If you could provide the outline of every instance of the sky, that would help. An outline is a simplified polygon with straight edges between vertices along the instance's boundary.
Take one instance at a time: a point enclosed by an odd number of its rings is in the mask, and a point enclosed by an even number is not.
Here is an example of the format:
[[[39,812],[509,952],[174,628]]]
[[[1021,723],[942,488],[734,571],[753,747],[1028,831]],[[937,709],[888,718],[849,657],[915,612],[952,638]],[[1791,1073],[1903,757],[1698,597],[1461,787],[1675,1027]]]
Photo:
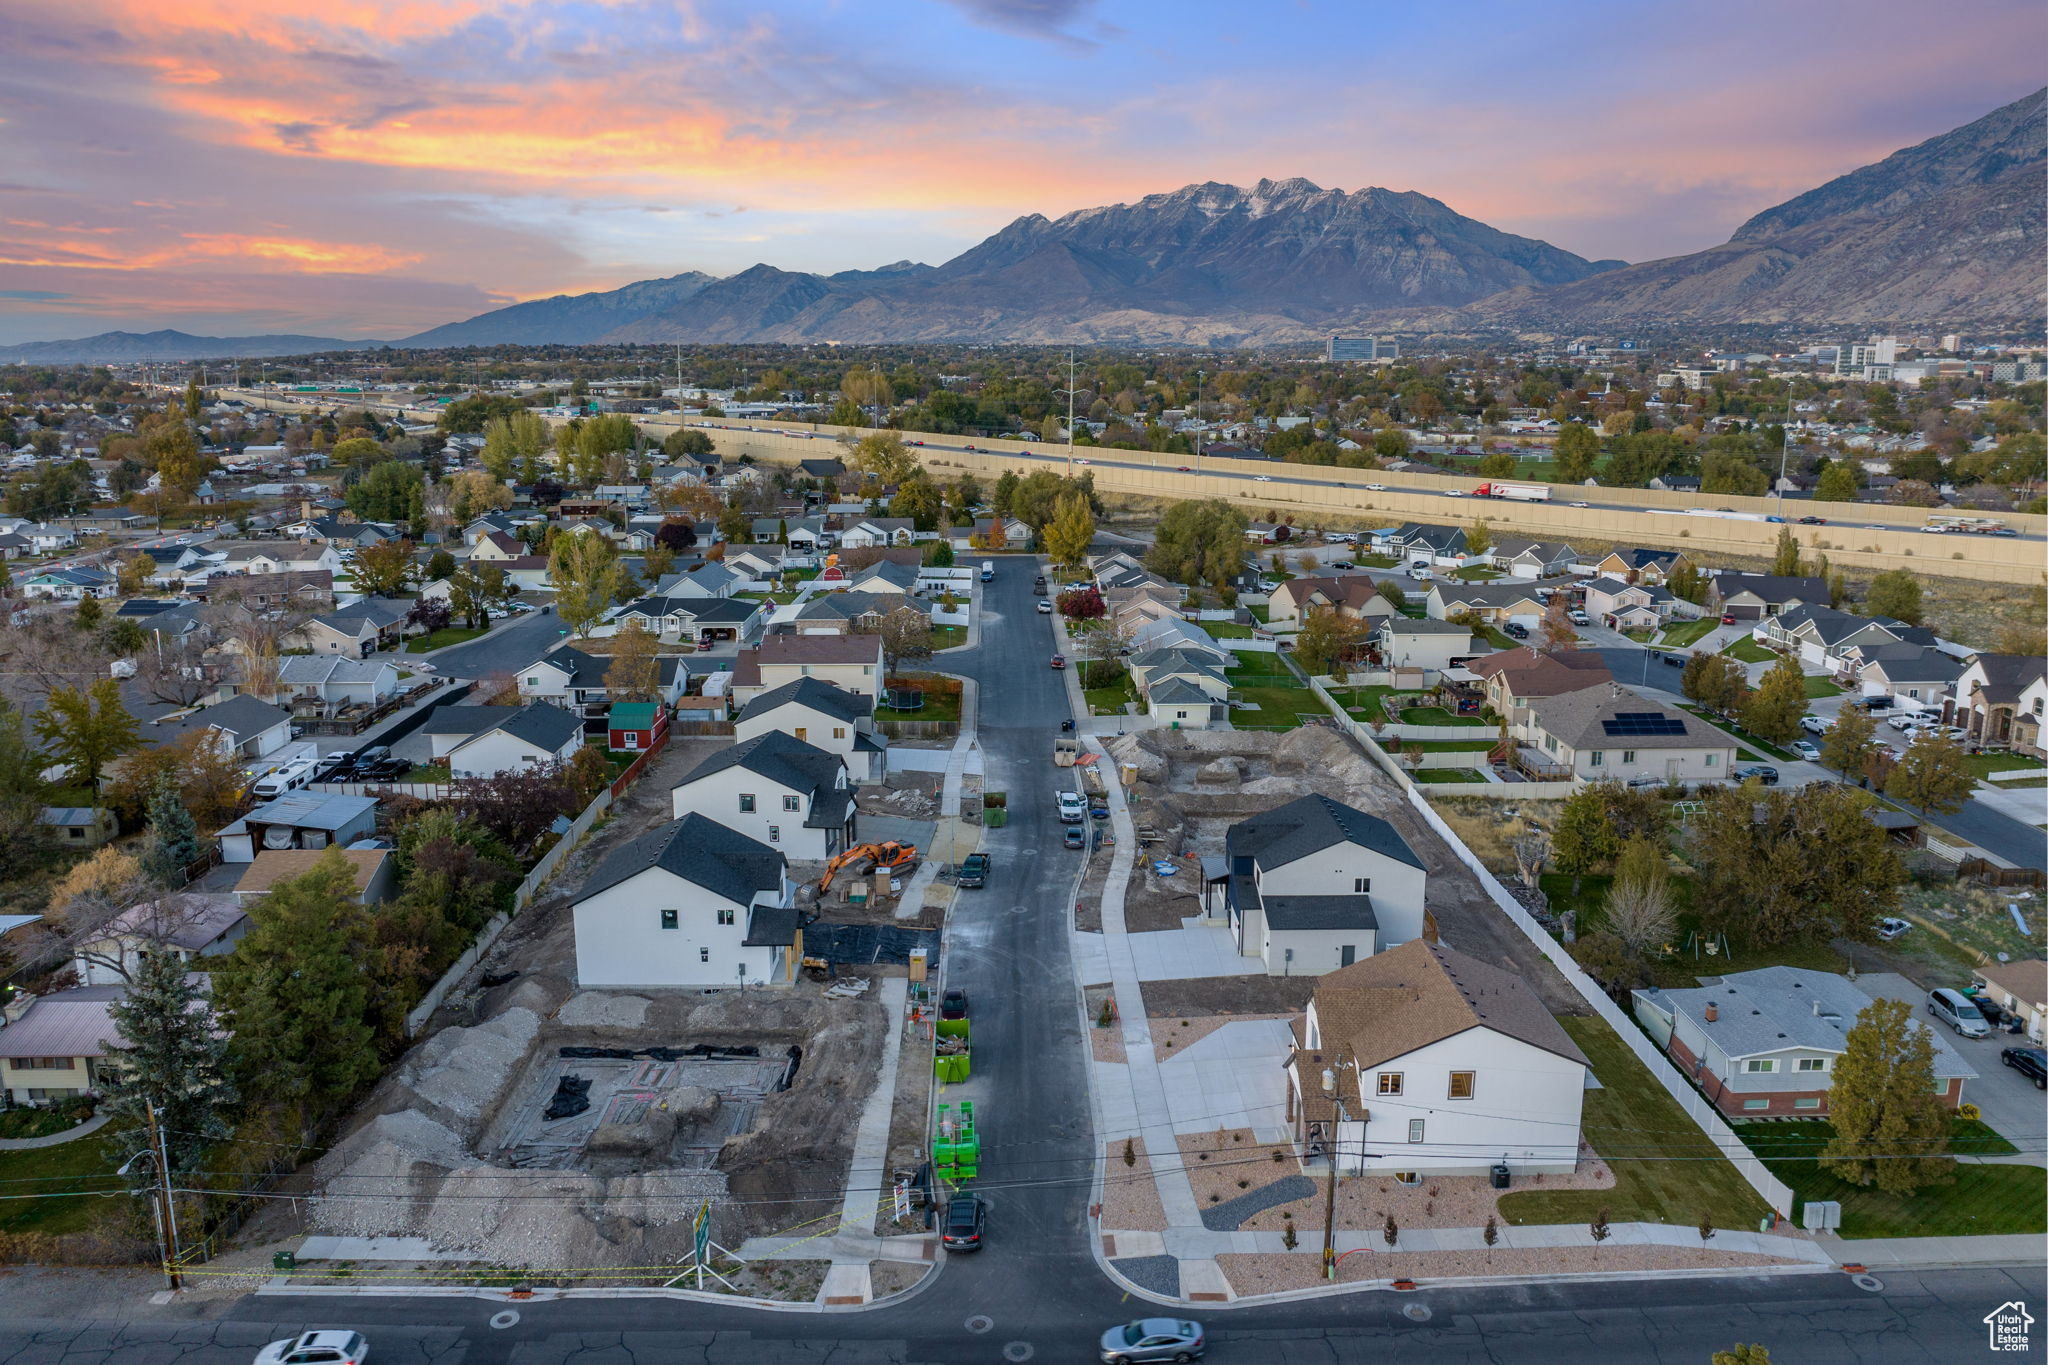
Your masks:
[[[694,269],[725,275],[757,263],[824,272],[954,256],[1016,217],[1132,200],[1195,182],[1303,176],[1326,188],[1420,190],[1471,216],[1592,258],[1651,259],[1714,245],[1756,211],[2038,89],[2048,12],[2038,1],[1727,0],[1709,9],[1634,0],[1572,4],[1213,3],[1209,0],[443,0],[0,0],[0,343],[168,327],[215,336],[284,332],[393,339],[521,299],[593,290]]]

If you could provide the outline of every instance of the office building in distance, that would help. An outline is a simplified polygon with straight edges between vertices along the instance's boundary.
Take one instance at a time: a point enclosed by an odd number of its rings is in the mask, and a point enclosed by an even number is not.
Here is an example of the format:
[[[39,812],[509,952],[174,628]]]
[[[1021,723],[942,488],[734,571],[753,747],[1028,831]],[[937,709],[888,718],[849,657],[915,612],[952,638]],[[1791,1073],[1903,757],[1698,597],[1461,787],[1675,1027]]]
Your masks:
[[[1399,358],[1399,342],[1392,338],[1346,337],[1332,335],[1326,343],[1326,359],[1331,362],[1369,362]]]

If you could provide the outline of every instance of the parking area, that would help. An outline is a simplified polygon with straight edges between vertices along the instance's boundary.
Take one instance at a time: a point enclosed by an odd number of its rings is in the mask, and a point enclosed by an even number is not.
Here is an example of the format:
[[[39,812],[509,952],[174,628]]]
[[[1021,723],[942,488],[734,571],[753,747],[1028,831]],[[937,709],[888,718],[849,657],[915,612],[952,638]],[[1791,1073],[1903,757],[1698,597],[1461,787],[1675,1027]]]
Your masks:
[[[2032,1046],[2023,1036],[1994,1033],[1982,1039],[1965,1038],[1929,1017],[1926,1008],[1927,992],[1896,973],[1872,973],[1861,976],[1857,984],[1874,996],[1903,1001],[1940,1032],[1941,1038],[1980,1074],[1964,1084],[1964,1101],[1977,1105],[1985,1122],[2021,1150],[2012,1160],[2044,1165],[2044,1149],[2048,1149],[2048,1106],[2031,1078],[2002,1063],[2000,1054],[2006,1046]],[[1967,983],[1966,973],[1953,982],[1957,987]]]

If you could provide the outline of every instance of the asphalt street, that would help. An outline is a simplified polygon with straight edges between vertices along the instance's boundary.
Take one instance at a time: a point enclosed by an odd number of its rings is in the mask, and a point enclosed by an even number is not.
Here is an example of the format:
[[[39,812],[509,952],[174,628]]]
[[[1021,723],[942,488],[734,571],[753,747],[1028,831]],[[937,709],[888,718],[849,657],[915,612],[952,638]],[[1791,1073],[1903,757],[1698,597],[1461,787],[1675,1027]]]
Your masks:
[[[506,1302],[502,1298],[250,1296],[215,1318],[203,1303],[157,1308],[102,1298],[90,1319],[0,1297],[0,1365],[202,1365],[250,1361],[262,1343],[314,1326],[348,1325],[367,1333],[378,1365],[940,1365],[1089,1361],[1104,1327],[1161,1310],[1120,1290],[1097,1268],[1088,1243],[1087,1207],[1096,1156],[1084,1071],[1086,1051],[1068,953],[1068,914],[1081,856],[1060,846],[1052,792],[1072,774],[1051,765],[1051,740],[1068,709],[1048,621],[1034,613],[1028,561],[1006,559],[986,597],[978,647],[941,656],[941,666],[976,679],[988,789],[1008,792],[1010,823],[985,837],[995,865],[987,888],[961,892],[948,937],[948,980],[972,993],[976,1074],[996,1082],[978,1113],[984,1145],[980,1182],[992,1206],[985,1250],[953,1258],[914,1291],[873,1308],[817,1314],[648,1298]],[[2007,1301],[2048,1302],[2041,1266],[1886,1274],[1881,1290],[1863,1289],[1844,1274],[1706,1274],[1353,1294],[1277,1305],[1202,1309],[1213,1361],[1233,1365],[1332,1365],[1415,1357],[1437,1365],[1578,1365],[1613,1361],[1704,1365],[1708,1353],[1740,1341],[1765,1341],[1778,1361],[1825,1365],[1988,1360],[1983,1316]]]
[[[476,680],[501,673],[513,673],[530,663],[565,637],[565,628],[554,612],[536,609],[499,623],[486,635],[417,657],[433,665],[440,676]]]

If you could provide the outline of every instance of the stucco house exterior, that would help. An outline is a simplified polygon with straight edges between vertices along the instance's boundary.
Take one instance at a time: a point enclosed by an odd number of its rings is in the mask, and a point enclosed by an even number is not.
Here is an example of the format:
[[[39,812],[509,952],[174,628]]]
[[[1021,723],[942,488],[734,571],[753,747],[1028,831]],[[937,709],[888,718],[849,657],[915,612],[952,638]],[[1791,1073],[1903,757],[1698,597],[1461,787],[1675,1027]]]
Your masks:
[[[778,634],[765,637],[756,648],[741,651],[734,663],[732,684],[736,698],[743,703],[755,696],[801,678],[813,677],[873,698],[878,696],[883,674],[883,648],[879,635],[815,635]]]
[[[1944,722],[1963,727],[1969,732],[1965,743],[1985,747],[2005,747],[2039,757],[2044,756],[2044,723],[2048,723],[2048,663],[2035,656],[1981,654],[1971,657],[1954,685],[1952,698],[1944,709]]]
[[[1737,746],[1730,735],[1699,718],[1610,684],[1529,701],[1522,718],[1510,727],[1516,738],[1534,752],[1542,766],[1567,770],[1573,779],[1585,782],[1647,780],[1692,784],[1728,780]]]
[[[1473,634],[1467,626],[1446,620],[1418,619],[1395,614],[1381,620],[1371,642],[1379,649],[1384,667],[1411,668],[1440,673],[1451,666],[1453,660],[1468,657],[1473,649]]]
[[[1503,1164],[1512,1177],[1575,1171],[1588,1060],[1531,987],[1507,971],[1428,940],[1416,940],[1322,977],[1304,1014],[1292,1022],[1296,1042],[1288,1060],[1288,1116],[1305,1159],[1353,1174],[1380,1173],[1411,1184],[1433,1175],[1482,1175]]]
[[[1983,994],[2005,1010],[2022,1018],[2025,1036],[2037,1045],[2044,1040],[2044,1028],[2048,1028],[2048,962],[2035,957],[2004,963],[1990,962],[1974,969],[1973,976]]]
[[[736,738],[740,743],[778,731],[841,758],[856,782],[878,782],[887,772],[888,740],[873,725],[874,698],[838,687],[819,678],[801,678],[755,697],[744,707],[733,724]]]
[[[1224,858],[1204,860],[1204,914],[1228,922],[1241,955],[1262,959],[1269,975],[1319,975],[1425,934],[1427,869],[1388,822],[1322,795],[1307,795],[1229,827]]]
[[[182,961],[228,953],[245,934],[249,923],[241,902],[232,896],[200,893],[171,893],[129,906],[107,922],[96,935],[78,944],[71,961],[83,985],[123,985],[139,966],[142,953],[151,946],[172,950]]]
[[[584,988],[646,989],[789,984],[802,957],[802,933],[784,854],[701,814],[691,813],[613,850],[580,891],[572,909],[578,985]]]
[[[1672,617],[1677,599],[1663,587],[1641,583],[1630,584],[1622,580],[1602,576],[1585,585],[1585,612],[1604,626],[1622,631],[1654,628]]]
[[[1834,1067],[1846,1049],[1846,1035],[1873,997],[1843,976],[1781,965],[1725,975],[1715,983],[1687,989],[1637,989],[1632,994],[1634,1016],[1728,1118],[1826,1117]],[[1934,1075],[1949,1108],[1961,1105],[1964,1081],[1978,1075],[1936,1030],[1917,1018],[1914,1026],[1927,1030],[1933,1045]]]
[[[695,811],[799,860],[824,861],[853,844],[853,786],[843,758],[779,731],[771,731],[714,753],[672,788],[672,810],[677,819]]]

